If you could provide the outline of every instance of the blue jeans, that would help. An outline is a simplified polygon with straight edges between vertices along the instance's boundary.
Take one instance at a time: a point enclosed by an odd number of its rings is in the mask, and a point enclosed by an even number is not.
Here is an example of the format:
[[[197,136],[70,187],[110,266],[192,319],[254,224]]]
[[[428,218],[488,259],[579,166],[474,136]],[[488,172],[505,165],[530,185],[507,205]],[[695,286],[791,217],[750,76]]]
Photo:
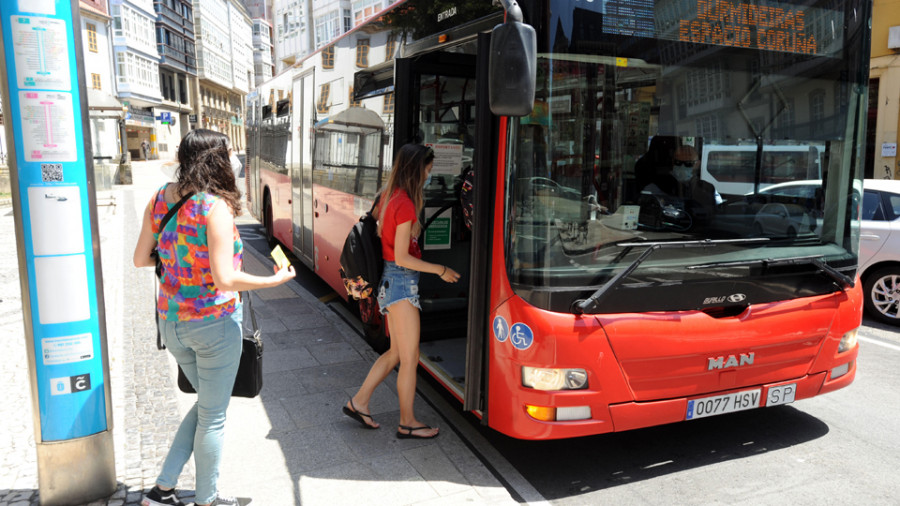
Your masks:
[[[193,452],[196,466],[196,503],[203,504],[212,502],[217,496],[217,481],[222,450],[226,413],[242,352],[242,307],[238,306],[236,310],[229,316],[206,321],[159,321],[161,334],[168,350],[173,355],[197,393],[197,400],[181,422],[157,480],[157,484],[167,488],[174,488],[185,464]]]

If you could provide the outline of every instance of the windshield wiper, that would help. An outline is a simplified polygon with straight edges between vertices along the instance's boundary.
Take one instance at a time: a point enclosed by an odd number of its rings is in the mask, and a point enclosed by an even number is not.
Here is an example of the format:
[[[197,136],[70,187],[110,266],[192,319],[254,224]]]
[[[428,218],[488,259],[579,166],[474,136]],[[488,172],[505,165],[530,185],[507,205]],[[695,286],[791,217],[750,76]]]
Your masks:
[[[734,261],[714,262],[689,266],[686,269],[704,269],[721,267],[748,266],[760,265],[764,268],[789,265],[813,265],[833,280],[839,287],[842,291],[855,286],[855,280],[826,263],[822,255],[812,256],[776,259],[769,258],[765,259],[743,260]]]
[[[742,244],[768,242],[769,238],[752,238],[748,239],[738,239],[716,240],[709,239],[686,241],[658,242],[628,242],[618,243],[617,246],[627,248],[620,257],[635,247],[646,247],[647,249],[624,269],[605,283],[586,300],[575,300],[572,305],[572,311],[576,314],[582,314],[586,311],[598,305],[600,300],[611,290],[620,284],[623,279],[629,275],[655,251],[661,249],[668,249],[698,247],[713,247],[725,244]]]

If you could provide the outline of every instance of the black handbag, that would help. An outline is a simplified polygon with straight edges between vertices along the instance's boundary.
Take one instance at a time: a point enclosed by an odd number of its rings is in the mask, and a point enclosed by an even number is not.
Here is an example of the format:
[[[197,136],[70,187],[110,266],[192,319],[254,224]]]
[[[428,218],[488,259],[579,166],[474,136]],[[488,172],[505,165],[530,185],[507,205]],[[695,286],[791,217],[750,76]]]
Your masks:
[[[251,398],[255,397],[260,393],[263,383],[263,370],[262,365],[263,345],[255,314],[252,309],[251,297],[248,291],[244,293],[245,304],[242,346],[242,353],[239,366],[232,391],[232,396]],[[180,390],[185,393],[195,393],[195,390],[179,365],[177,382]],[[248,312],[250,327],[247,328]]]

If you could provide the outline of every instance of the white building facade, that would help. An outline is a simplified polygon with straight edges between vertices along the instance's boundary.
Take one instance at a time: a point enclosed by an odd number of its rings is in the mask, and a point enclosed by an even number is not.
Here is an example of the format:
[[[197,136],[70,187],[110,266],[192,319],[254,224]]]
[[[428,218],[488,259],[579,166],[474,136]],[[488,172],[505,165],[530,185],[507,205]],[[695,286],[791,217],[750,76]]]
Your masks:
[[[115,98],[116,94],[110,39],[111,18],[107,13],[105,3],[80,1],[81,29],[85,82],[87,92],[92,154],[96,162],[102,160],[108,163],[118,163],[120,155],[120,133],[119,122],[124,116],[121,103]]]
[[[271,39],[272,26],[269,22],[262,18],[254,18],[252,37],[253,43],[254,79],[254,87],[272,78],[274,74],[274,70],[273,47]]]
[[[298,61],[312,50],[310,18],[311,0],[274,0],[272,6],[273,43],[275,52],[275,70],[276,74]]]
[[[151,0],[110,0],[110,14],[112,18],[112,46],[118,98],[127,109],[125,120],[128,150],[134,159],[141,159],[145,157],[140,144],[146,139],[151,145],[150,158],[158,157],[155,128],[154,108],[162,103],[159,76],[159,58],[156,46],[155,28],[156,14]]]
[[[236,150],[242,150],[245,143],[243,124],[244,100],[253,82],[253,53],[252,24],[244,6],[237,0],[194,0],[194,20],[196,28],[196,45],[199,83],[199,127],[222,132],[229,136]]]

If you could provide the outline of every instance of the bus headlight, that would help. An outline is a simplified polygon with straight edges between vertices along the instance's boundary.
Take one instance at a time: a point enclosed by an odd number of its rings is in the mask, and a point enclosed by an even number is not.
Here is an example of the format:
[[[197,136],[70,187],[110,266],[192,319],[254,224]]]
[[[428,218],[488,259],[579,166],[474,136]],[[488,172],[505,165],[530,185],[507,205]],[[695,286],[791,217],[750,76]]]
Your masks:
[[[857,338],[858,328],[845,333],[841,340],[838,349],[838,353],[842,353],[847,351],[853,348],[857,343]]]
[[[587,388],[588,384],[586,371],[583,369],[562,369],[540,368],[522,366],[522,385],[528,387],[539,390],[574,390]]]

